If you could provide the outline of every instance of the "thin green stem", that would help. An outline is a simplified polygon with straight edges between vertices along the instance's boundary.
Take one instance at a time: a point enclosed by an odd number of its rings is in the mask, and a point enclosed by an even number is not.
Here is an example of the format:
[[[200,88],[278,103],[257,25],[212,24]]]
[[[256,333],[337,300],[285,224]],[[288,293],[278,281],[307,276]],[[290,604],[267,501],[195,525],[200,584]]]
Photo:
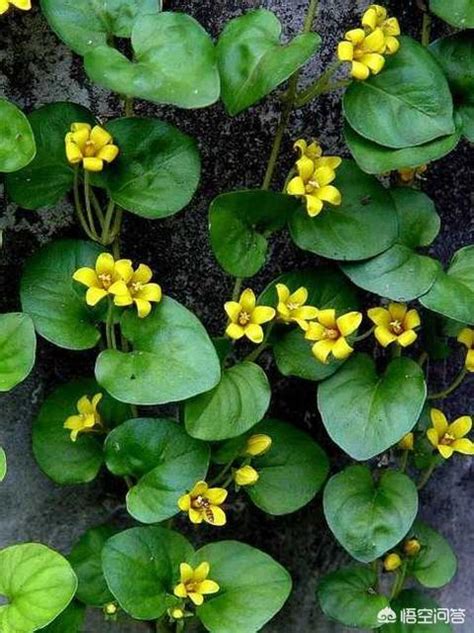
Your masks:
[[[84,172],[84,195],[86,211],[88,221],[90,229],[95,241],[100,241],[98,234],[95,227],[91,204],[90,193],[90,177],[89,173],[86,169]]]
[[[313,82],[310,86],[297,95],[295,103],[296,107],[302,107],[313,100],[320,95],[346,86],[350,84],[351,80],[346,79],[333,83],[331,81],[332,77],[341,66],[342,62],[336,60],[333,64],[329,65],[319,78]]]
[[[211,487],[220,482],[223,481],[228,472],[231,468],[234,462],[234,458],[231,461],[227,463],[221,471],[209,482],[208,482],[210,487]]]
[[[423,351],[420,355],[417,361],[421,368],[428,360],[429,356],[427,352],[425,351]]]
[[[133,117],[134,115],[134,101],[132,97],[130,97],[126,96],[125,98],[124,96],[124,112],[126,117]]]
[[[370,337],[372,334],[375,328],[375,326],[373,326],[373,327],[363,334],[354,338],[353,340],[354,344],[356,342],[360,342]]]
[[[443,399],[445,398],[458,388],[462,383],[467,374],[467,369],[463,368],[454,380],[452,384],[445,389],[439,392],[432,394],[428,395],[428,400],[432,400]]]
[[[102,233],[101,240],[104,245],[110,244],[113,240],[113,236],[111,233],[111,225],[115,210],[115,204],[113,200],[109,200],[103,224],[103,228]]]
[[[238,301],[240,294],[242,286],[243,280],[242,278],[236,278],[235,281],[234,287],[232,293],[232,301]]]
[[[79,191],[79,170],[77,167],[74,172],[74,176],[73,193],[76,213],[82,228],[88,237],[93,240],[95,239],[87,223],[82,207]]]
[[[402,353],[402,349],[400,345],[396,342],[392,344],[391,349],[391,354],[392,358],[396,358],[401,357]]]
[[[107,347],[110,349],[117,349],[116,337],[115,335],[114,312],[114,306],[112,298],[109,295],[108,306],[106,321],[106,333]]]
[[[390,601],[397,597],[403,588],[405,582],[407,570],[407,562],[405,561],[397,572],[396,579],[391,592]]]
[[[267,328],[263,341],[251,352],[243,360],[249,362],[254,362],[260,355],[269,345],[268,340],[274,325],[273,321]]]
[[[417,489],[419,490],[423,489],[431,477],[437,465],[434,461],[429,468],[425,470],[420,479],[417,485]]]
[[[405,450],[402,454],[400,461],[400,467],[399,467],[401,472],[404,473],[406,470],[408,462],[409,451]]]
[[[90,189],[91,201],[95,211],[101,227],[103,226],[105,219],[101,206],[92,188]]]

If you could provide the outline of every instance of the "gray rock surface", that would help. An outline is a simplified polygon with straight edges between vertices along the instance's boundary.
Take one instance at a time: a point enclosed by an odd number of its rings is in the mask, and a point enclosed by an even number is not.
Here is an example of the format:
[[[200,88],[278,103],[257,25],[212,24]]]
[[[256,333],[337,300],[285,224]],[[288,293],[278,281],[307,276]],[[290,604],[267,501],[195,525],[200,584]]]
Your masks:
[[[232,281],[219,268],[209,250],[207,230],[207,207],[217,193],[244,187],[259,187],[279,112],[278,94],[231,120],[219,104],[201,111],[185,111],[137,103],[136,112],[165,119],[198,138],[203,158],[203,183],[189,207],[175,217],[154,223],[131,215],[125,219],[123,249],[127,257],[150,262],[166,292],[196,312],[214,336],[222,332],[224,321],[221,305],[228,299]],[[9,475],[0,489],[0,547],[26,540],[42,541],[66,553],[82,531],[113,516],[126,521],[120,506],[123,490],[104,474],[93,484],[74,487],[59,487],[42,475],[31,454],[30,427],[45,396],[59,383],[92,372],[94,354],[61,351],[41,339],[35,370],[23,384],[1,398],[0,444],[8,450]],[[239,538],[266,550],[292,572],[295,589],[285,608],[264,630],[273,633],[345,633],[345,628],[322,617],[313,595],[320,575],[345,563],[348,559],[326,528],[319,495],[310,505],[294,515],[273,519],[241,502],[231,510],[229,525],[219,533],[218,538]],[[85,104],[104,119],[121,113],[117,98],[88,82],[80,60],[55,38],[37,8],[28,14],[16,12],[2,19],[0,35],[0,90],[27,110],[55,100],[69,100]],[[459,458],[440,468],[421,495],[421,515],[445,535],[459,554],[459,571],[453,583],[434,594],[445,607],[470,609],[468,624],[456,628],[459,633],[474,631],[473,574],[474,550],[471,458]],[[67,202],[50,211],[28,212],[5,204],[0,221],[6,229],[0,263],[1,312],[19,309],[18,283],[25,258],[52,238],[80,235]],[[432,166],[423,187],[435,201],[443,220],[442,231],[431,251],[446,263],[457,248],[474,241],[474,216],[472,208],[472,153],[465,142],[451,155]],[[247,9],[265,7],[274,10],[283,22],[285,38],[295,35],[301,27],[305,8],[303,0],[173,0],[165,2],[167,9],[189,11],[216,37],[225,21]],[[293,422],[310,432],[331,454],[333,473],[347,463],[323,430],[315,408],[315,385],[283,378],[269,365],[274,391],[271,414]],[[283,149],[277,185],[281,183],[292,161],[291,140],[300,136],[317,136],[330,153],[348,154],[342,138],[340,94],[325,97],[294,115]],[[316,27],[323,37],[323,48],[305,70],[305,76],[315,76],[330,59],[343,31],[355,24],[367,0],[322,0]],[[317,263],[317,258],[298,251],[284,233],[273,239],[270,263],[251,283],[257,291],[283,270]],[[394,0],[388,3],[392,12],[400,17],[403,32],[418,36],[422,18],[414,0]],[[453,416],[474,411],[472,380],[447,401],[446,408]],[[97,612],[88,619],[87,633],[101,633],[109,630],[129,632],[146,630],[145,626],[124,621],[121,627],[105,625]],[[452,361],[432,369],[435,387],[447,384],[455,371]],[[206,541],[217,536],[210,530],[200,531],[198,538]],[[443,34],[445,27],[435,20],[435,34]]]

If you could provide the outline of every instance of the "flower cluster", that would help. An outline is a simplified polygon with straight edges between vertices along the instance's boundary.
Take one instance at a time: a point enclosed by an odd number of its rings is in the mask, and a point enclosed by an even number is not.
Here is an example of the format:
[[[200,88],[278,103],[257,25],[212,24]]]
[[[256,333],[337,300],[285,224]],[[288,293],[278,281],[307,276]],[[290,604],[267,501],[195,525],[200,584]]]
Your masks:
[[[102,422],[100,414],[97,409],[99,403],[103,397],[103,393],[97,393],[91,399],[86,395],[82,396],[78,401],[76,406],[78,413],[67,418],[63,427],[71,431],[70,437],[73,442],[77,441],[78,434],[95,432],[102,427]]]
[[[11,5],[21,10],[26,11],[32,9],[31,0],[0,0],[0,16],[7,12]]]
[[[117,156],[119,152],[119,148],[113,144],[113,138],[106,130],[97,125],[93,127],[87,123],[82,123],[78,122],[72,124],[69,132],[65,135],[65,147],[67,159],[71,165],[77,165],[82,164],[86,171],[99,172],[103,170],[104,166],[104,162],[111,163]]]

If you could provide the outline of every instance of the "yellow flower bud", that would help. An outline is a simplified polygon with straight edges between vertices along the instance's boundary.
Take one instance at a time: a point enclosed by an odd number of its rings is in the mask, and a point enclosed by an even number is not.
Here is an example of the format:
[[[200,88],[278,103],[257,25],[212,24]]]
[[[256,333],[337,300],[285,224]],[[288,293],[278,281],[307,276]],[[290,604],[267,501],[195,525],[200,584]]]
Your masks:
[[[267,451],[271,447],[272,441],[271,437],[265,434],[256,434],[249,437],[245,449],[245,455],[252,456],[257,456],[261,455]]]
[[[246,486],[255,484],[259,480],[259,475],[257,471],[253,467],[249,465],[245,465],[235,471],[234,475],[234,479],[238,486]]]
[[[398,445],[399,448],[403,450],[407,450],[409,451],[413,450],[414,446],[414,433],[410,432],[410,433],[406,434],[400,441]]]
[[[395,553],[392,553],[385,557],[383,564],[386,571],[390,572],[394,571],[400,567],[402,563],[401,559],[399,555]]]
[[[403,549],[406,555],[412,557],[416,556],[420,551],[421,550],[421,546],[420,542],[416,539],[411,539],[407,541],[403,544]]]
[[[177,607],[169,609],[168,613],[171,618],[175,620],[179,620],[183,618],[184,618],[184,612],[181,608]]]
[[[117,605],[111,602],[109,603],[108,603],[104,606],[104,610],[107,615],[114,615],[116,614],[118,609]]]

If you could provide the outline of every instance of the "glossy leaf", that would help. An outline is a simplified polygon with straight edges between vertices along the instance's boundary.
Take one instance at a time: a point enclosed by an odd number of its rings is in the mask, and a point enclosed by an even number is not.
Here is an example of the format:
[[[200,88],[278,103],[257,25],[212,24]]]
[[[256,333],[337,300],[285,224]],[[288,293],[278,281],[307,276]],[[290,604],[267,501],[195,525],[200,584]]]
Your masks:
[[[23,168],[34,158],[36,151],[34,135],[27,117],[12,103],[4,99],[0,99],[0,172],[14,172]]]
[[[126,353],[115,350],[105,350],[99,355],[96,365],[96,376],[99,383],[117,400],[134,404],[148,405],[179,401],[210,390],[217,384],[220,378],[220,364],[213,345],[200,321],[183,306],[169,297],[165,297],[147,318],[141,320],[132,309],[125,313],[121,320],[122,333],[132,345],[134,351]]]
[[[42,633],[69,633],[82,633],[85,616],[85,606],[74,599],[65,610],[46,627],[41,629]]]
[[[3,448],[1,446],[0,449],[0,482],[1,482],[5,479],[7,472],[7,463],[6,454]]]
[[[25,379],[32,369],[35,361],[36,343],[36,338],[32,320],[27,314],[19,313],[0,314],[0,392],[8,391]]]
[[[474,7],[471,0],[453,0],[447,4],[445,0],[430,0],[430,10],[439,17],[453,26],[460,28],[474,28]],[[437,633],[437,631],[433,631],[433,633]]]
[[[435,206],[432,200],[424,193],[418,190],[406,187],[398,187],[390,190],[390,194],[394,201],[398,217],[399,225],[399,242],[407,247],[414,248],[428,246],[433,242],[438,235],[440,230],[441,222]]]
[[[455,575],[457,568],[457,561],[455,553],[448,542],[443,536],[421,521],[417,520],[414,525],[412,531],[411,538],[415,538],[421,543],[421,550],[417,555],[409,560],[409,573],[413,575],[419,583],[429,588],[439,588],[449,583]]]
[[[415,624],[406,624],[402,622],[401,614],[402,610],[415,610],[415,614],[420,610],[424,610],[424,613],[434,613],[439,609],[439,605],[430,597],[414,589],[406,589],[400,593],[398,597],[391,602],[391,607],[394,611],[396,615],[396,623],[385,624],[380,630],[380,633],[453,633],[452,625],[441,622],[431,622],[425,623],[419,622]]]
[[[418,497],[416,486],[407,475],[391,470],[385,471],[376,482],[368,467],[361,465],[353,465],[332,477],[325,488],[323,503],[325,516],[331,530],[341,545],[358,561],[368,563],[379,557],[400,542],[410,529],[416,516],[418,508]]]

